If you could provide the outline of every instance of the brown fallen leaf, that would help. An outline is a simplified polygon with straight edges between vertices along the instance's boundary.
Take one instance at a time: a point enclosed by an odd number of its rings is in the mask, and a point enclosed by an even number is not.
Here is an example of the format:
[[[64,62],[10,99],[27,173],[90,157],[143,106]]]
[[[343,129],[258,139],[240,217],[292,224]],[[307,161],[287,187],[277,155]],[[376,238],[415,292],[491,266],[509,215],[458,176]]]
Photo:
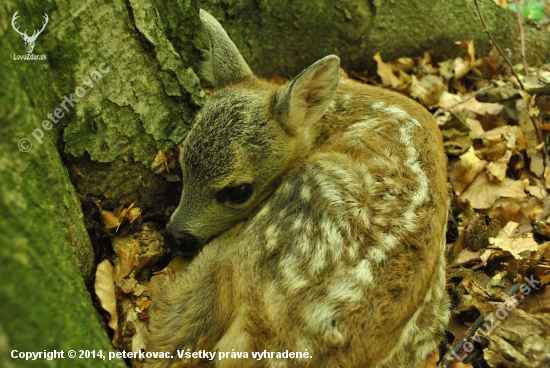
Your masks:
[[[522,198],[526,196],[525,190],[528,185],[528,179],[518,180],[513,180],[505,177],[501,182],[490,180],[488,174],[485,172],[481,172],[460,196],[460,199],[464,201],[469,201],[473,209],[483,209],[490,208],[498,198],[504,197],[507,198]]]
[[[512,153],[510,150],[507,150],[505,154],[499,159],[495,161],[490,162],[487,166],[486,170],[500,181],[503,181],[506,175],[506,172],[508,168],[508,164],[510,160]]]
[[[480,253],[479,251],[473,252],[469,250],[465,249],[459,253],[459,254],[455,260],[453,261],[453,265],[464,265],[476,262],[480,260]]]
[[[120,226],[120,221],[117,216],[115,216],[112,212],[104,210],[102,211],[101,212],[101,219],[103,223],[103,226],[108,229],[114,228]]]
[[[410,95],[417,100],[424,106],[432,106],[437,104],[443,91],[444,91],[445,87],[441,78],[433,75],[427,75],[423,77],[420,81],[412,74],[412,79],[410,87]]]
[[[115,263],[114,273],[113,278],[115,282],[125,277],[131,273],[136,267],[139,264],[136,258],[136,255],[139,251],[139,240],[137,239],[122,246],[114,244],[118,238],[115,237],[112,239],[113,243],[113,247],[117,255]]]
[[[482,116],[486,114],[497,115],[501,112],[504,107],[504,105],[497,103],[484,103],[480,102],[475,99],[470,99],[462,104],[460,109],[468,111]]]
[[[508,199],[502,198],[497,200],[491,209],[488,213],[489,217],[496,220],[501,224],[506,224],[511,221],[516,222],[520,224],[520,231],[523,231],[525,229],[531,230],[530,224],[531,222],[528,217],[524,214],[523,210],[528,207],[525,204],[523,209],[522,205],[518,204],[516,199]]]
[[[109,313],[110,317],[108,325],[114,332],[112,342],[115,347],[119,337],[117,306],[113,277],[113,267],[107,259],[98,264],[95,280],[94,287],[97,296],[100,301],[102,308]]]
[[[135,288],[137,284],[137,282],[133,277],[131,278],[125,279],[118,282],[116,284],[125,294],[129,294],[133,293]]]
[[[544,172],[544,184],[546,188],[550,189],[550,167],[548,166],[546,166]]]
[[[140,208],[134,207],[135,208],[131,208],[130,211],[126,214],[126,218],[128,219],[130,223],[132,223],[141,215],[142,211]]]
[[[496,327],[486,338],[490,343],[483,351],[484,360],[492,367],[523,368],[534,367],[532,368],[548,367],[550,364],[550,321],[546,318],[540,315],[526,313],[517,307],[509,311],[502,308],[500,314],[507,319],[494,318]],[[498,318],[499,315],[495,313]],[[497,321],[501,323],[496,324]]]
[[[471,41],[459,41],[455,43],[465,48],[466,54],[464,58],[458,56],[455,60],[455,80],[458,80],[465,76],[472,68],[474,64],[475,60],[475,50],[473,40]]]
[[[389,85],[394,89],[401,85],[403,81],[393,73],[391,65],[387,63],[384,63],[380,55],[380,52],[377,52],[373,58],[377,63],[377,73],[380,77],[384,85]]]
[[[483,169],[487,166],[488,162],[484,160],[481,160],[475,155],[473,147],[470,147],[467,152],[461,155],[459,160],[452,170],[450,181],[453,189],[457,195],[461,195],[465,189]]]
[[[537,251],[537,244],[533,238],[533,233],[522,234],[517,234],[517,230],[520,225],[516,222],[510,221],[505,226],[497,235],[495,238],[489,238],[489,242],[501,249],[509,252],[517,259],[521,259],[521,253],[525,251]]]
[[[387,63],[393,68],[391,69],[395,72],[403,71],[405,72],[409,72],[413,69],[414,65],[414,61],[412,58],[406,57],[402,57],[398,59]]]
[[[120,213],[118,217],[119,223],[119,225],[116,230],[118,232],[120,225],[127,216],[127,215],[132,208],[135,204],[137,202],[133,202],[132,204],[122,211]],[[141,212],[142,211],[138,212],[141,213]]]

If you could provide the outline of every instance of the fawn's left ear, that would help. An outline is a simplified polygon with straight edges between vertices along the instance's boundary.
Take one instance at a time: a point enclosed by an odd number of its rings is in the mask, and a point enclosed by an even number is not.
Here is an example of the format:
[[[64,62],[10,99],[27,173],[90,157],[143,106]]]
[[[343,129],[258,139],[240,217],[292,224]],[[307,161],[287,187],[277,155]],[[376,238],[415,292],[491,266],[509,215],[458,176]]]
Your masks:
[[[275,115],[288,131],[294,134],[305,131],[310,125],[320,119],[333,99],[338,86],[340,71],[339,72],[340,61],[338,57],[334,55],[329,55],[318,61],[305,70],[280,91],[276,99],[273,109]]]
[[[223,87],[227,85],[249,79],[255,78],[251,70],[242,56],[219,22],[209,13],[201,9],[200,12],[200,19],[202,24],[208,35],[210,43],[209,55],[208,59],[203,63],[201,73],[206,79],[216,87]]]

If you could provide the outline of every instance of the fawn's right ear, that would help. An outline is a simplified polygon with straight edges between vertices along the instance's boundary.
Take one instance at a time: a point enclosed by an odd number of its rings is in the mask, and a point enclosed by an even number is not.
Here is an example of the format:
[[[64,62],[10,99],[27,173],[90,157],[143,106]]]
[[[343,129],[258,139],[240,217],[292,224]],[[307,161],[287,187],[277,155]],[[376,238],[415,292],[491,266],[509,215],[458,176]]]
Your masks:
[[[305,70],[281,90],[276,98],[276,101],[273,107],[273,112],[284,125],[284,127],[291,135],[299,135],[305,132],[310,125],[320,119],[324,114],[328,106],[334,98],[339,82],[340,70],[339,72],[340,61],[338,57],[334,55],[329,55],[318,61]]]
[[[255,78],[251,70],[240,53],[219,22],[209,13],[201,9],[200,12],[200,17],[202,24],[208,35],[210,46],[208,59],[202,66],[201,75],[216,87],[221,87],[248,79]]]

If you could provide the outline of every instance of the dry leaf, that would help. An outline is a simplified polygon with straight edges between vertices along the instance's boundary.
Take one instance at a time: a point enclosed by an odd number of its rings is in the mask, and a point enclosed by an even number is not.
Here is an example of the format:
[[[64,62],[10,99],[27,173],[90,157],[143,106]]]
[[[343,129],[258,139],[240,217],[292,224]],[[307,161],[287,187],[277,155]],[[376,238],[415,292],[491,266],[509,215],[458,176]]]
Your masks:
[[[466,54],[464,58],[458,56],[455,60],[455,80],[458,80],[465,76],[472,68],[475,60],[475,52],[474,45],[473,41],[465,42],[467,41],[455,42],[466,49]]]
[[[157,172],[161,173],[165,171],[169,171],[167,165],[167,157],[165,153],[160,150],[159,150],[156,155],[151,164],[151,169],[156,169],[158,168]]]
[[[474,252],[466,249],[463,249],[459,254],[453,262],[453,265],[464,265],[475,262],[480,260],[480,252],[478,251]]]
[[[487,165],[487,161],[481,160],[475,155],[473,147],[470,147],[467,152],[461,155],[459,160],[452,170],[450,181],[453,189],[457,195],[461,195],[464,190]]]
[[[467,117],[466,122],[470,128],[471,129],[470,134],[470,138],[472,139],[476,139],[478,138],[485,133],[485,132],[479,120],[474,119]]]
[[[139,320],[135,322],[135,327],[136,333],[132,337],[132,345],[131,347],[132,351],[137,352],[141,350],[145,350],[148,338],[147,323]]]
[[[546,166],[544,172],[544,184],[546,188],[550,189],[550,167],[548,166]]]
[[[448,109],[456,105],[458,106],[457,104],[461,102],[462,100],[461,96],[444,91],[441,95],[439,100],[437,106],[438,107],[442,109]],[[454,109],[453,107],[453,111],[455,111]]]
[[[539,200],[543,200],[548,194],[546,190],[545,189],[538,186],[528,186],[526,189],[527,192],[533,196],[539,199]]]
[[[522,235],[516,233],[519,226],[518,222],[509,221],[506,225],[497,235],[496,238],[489,238],[489,242],[503,250],[510,252],[517,260],[522,258],[520,254],[525,251],[537,251],[537,244],[533,238],[532,233],[524,234]]]
[[[101,217],[103,224],[105,228],[109,229],[120,226],[120,221],[117,216],[115,216],[112,212],[103,210],[102,212],[101,210]]]
[[[149,289],[145,286],[140,284],[138,284],[134,290],[134,294],[135,296],[139,296]]]
[[[504,197],[507,198],[521,198],[526,196],[525,190],[528,185],[528,180],[526,179],[516,181],[505,177],[501,182],[490,181],[487,173],[481,172],[460,196],[460,200],[469,201],[473,209],[483,209],[490,208],[498,198]]]
[[[482,116],[486,114],[497,115],[501,112],[504,107],[504,105],[497,103],[487,103],[479,102],[474,98],[467,101],[462,104],[461,110],[466,110]],[[463,97],[466,98],[466,96]]]
[[[110,317],[108,325],[114,332],[112,343],[115,345],[118,340],[119,329],[118,328],[118,318],[114,283],[113,278],[113,267],[107,259],[98,264],[95,280],[94,287],[97,296],[100,301],[102,308],[109,313]]]
[[[380,77],[384,85],[389,85],[394,89],[402,84],[402,80],[393,73],[391,65],[382,61],[380,54],[380,52],[377,52],[373,59],[377,62],[377,73]]]
[[[125,277],[132,272],[139,263],[136,258],[136,255],[139,251],[139,241],[140,240],[136,239],[132,242],[126,243],[123,247],[117,246],[113,246],[118,257],[116,258],[114,275],[113,277],[115,281],[119,280]]]
[[[496,201],[494,205],[491,209],[488,214],[490,218],[497,220],[501,224],[505,224],[511,221],[516,222],[520,224],[520,230],[527,229],[526,232],[531,230],[530,226],[531,222],[528,217],[524,214],[522,206],[518,204],[516,199],[507,199],[501,198]]]
[[[489,294],[495,298],[506,298],[505,289],[507,282],[506,276],[507,272],[505,271],[498,272],[490,279],[485,288],[488,294]]]
[[[494,176],[500,181],[504,180],[508,166],[511,156],[511,152],[509,149],[504,155],[504,156],[497,160],[489,163],[487,167],[487,171]]]
[[[141,310],[139,311],[143,311],[148,308],[152,301],[151,299],[143,299],[143,300],[136,304],[136,306]]]
[[[413,69],[414,65],[414,61],[412,58],[406,57],[402,57],[398,59],[388,63],[391,67],[394,72],[404,71],[405,72],[409,72]]]
[[[412,74],[412,80],[410,88],[410,96],[418,100],[422,105],[427,106],[432,106],[437,104],[445,88],[443,81],[439,77],[431,75],[427,75],[423,77],[420,81]]]
[[[550,363],[550,321],[546,317],[527,313],[517,308],[509,310],[502,307],[493,313],[498,317],[503,317],[495,320],[500,322],[487,338],[489,345],[483,351],[483,357],[491,367],[506,367],[515,368],[538,367],[549,366],[544,363]]]
[[[141,215],[142,211],[140,208],[134,207],[136,208],[132,208],[126,215],[127,220],[128,219],[130,223],[132,223]]]
[[[544,161],[542,152],[540,150],[531,154],[530,159],[530,169],[536,176],[540,178],[543,174],[545,169]]]
[[[136,286],[137,285],[137,281],[132,277],[116,283],[125,294],[129,294],[133,293]]]

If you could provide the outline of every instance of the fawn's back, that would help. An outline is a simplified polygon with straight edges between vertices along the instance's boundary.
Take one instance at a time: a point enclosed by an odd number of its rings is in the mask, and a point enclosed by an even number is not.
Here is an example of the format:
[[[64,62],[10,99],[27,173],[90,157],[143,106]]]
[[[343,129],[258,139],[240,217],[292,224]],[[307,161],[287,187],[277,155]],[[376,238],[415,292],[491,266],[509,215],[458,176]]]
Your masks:
[[[149,351],[169,351],[174,358],[149,362],[152,366],[167,367],[182,360],[206,367],[423,367],[427,356],[437,348],[449,316],[445,282],[444,250],[447,203],[445,160],[439,130],[428,111],[402,95],[339,78],[339,59],[331,55],[315,63],[283,88],[255,78],[226,33],[212,16],[201,10],[201,17],[211,42],[210,78],[219,88],[204,107],[182,148],[184,183],[182,199],[167,228],[167,239],[177,246],[205,247],[175,282],[167,281],[154,303],[150,321]],[[177,350],[248,353],[249,359],[178,359]],[[251,352],[306,352],[312,357],[291,359],[254,359]]]

